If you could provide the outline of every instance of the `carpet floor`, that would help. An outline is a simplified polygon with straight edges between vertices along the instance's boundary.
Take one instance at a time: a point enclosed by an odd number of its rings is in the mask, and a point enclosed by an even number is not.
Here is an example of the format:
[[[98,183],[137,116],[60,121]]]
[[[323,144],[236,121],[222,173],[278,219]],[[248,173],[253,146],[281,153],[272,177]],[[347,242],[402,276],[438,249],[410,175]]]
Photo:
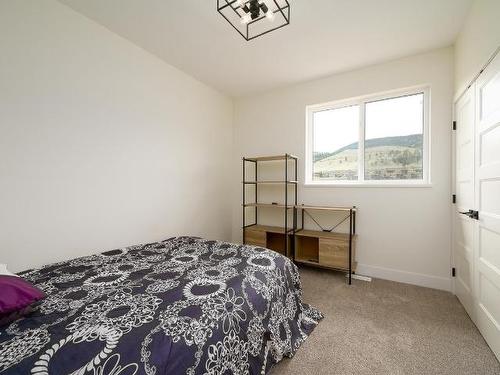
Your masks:
[[[305,301],[320,309],[325,317],[292,359],[285,359],[272,370],[271,375],[292,374],[327,374],[332,375],[373,374],[478,375],[500,375],[500,365],[475,326],[455,296],[447,292],[388,281],[374,279],[371,283],[357,280],[350,287],[346,283],[344,274],[301,267],[301,275]]]

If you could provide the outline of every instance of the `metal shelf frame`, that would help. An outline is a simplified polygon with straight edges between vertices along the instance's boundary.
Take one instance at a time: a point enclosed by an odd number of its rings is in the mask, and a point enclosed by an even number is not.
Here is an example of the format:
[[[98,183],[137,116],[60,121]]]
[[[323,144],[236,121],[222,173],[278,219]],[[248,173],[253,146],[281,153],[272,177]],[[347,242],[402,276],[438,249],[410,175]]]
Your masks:
[[[243,243],[246,243],[246,233],[245,229],[254,226],[260,226],[259,221],[259,208],[271,208],[282,209],[284,213],[283,220],[283,226],[268,227],[270,232],[283,234],[285,255],[297,263],[304,263],[321,267],[321,265],[296,259],[295,248],[295,237],[302,231],[306,232],[304,228],[304,216],[309,216],[316,225],[320,228],[324,235],[331,232],[341,224],[348,220],[349,225],[348,242],[348,283],[352,284],[353,264],[353,240],[356,235],[356,216],[357,210],[356,206],[336,207],[305,205],[298,205],[298,158],[290,154],[255,157],[242,157],[242,221]],[[258,195],[259,189],[264,185],[283,185],[284,203],[269,203],[259,202]],[[284,162],[283,173],[283,180],[259,180],[258,172],[261,164],[267,162]],[[346,216],[331,228],[324,229],[309,212],[314,210],[344,212]],[[250,181],[245,180],[248,164],[254,168],[254,180]],[[247,224],[246,210],[254,208],[254,222]],[[253,202],[247,202],[248,195],[245,188],[254,185]],[[293,218],[291,224],[289,220],[289,210],[292,210]],[[289,199],[290,189],[294,189],[293,199]],[[301,228],[298,227],[299,212]],[[289,162],[294,162],[290,168]]]
[[[285,234],[284,239],[284,247],[286,256],[294,260],[293,245],[289,246],[292,241],[287,240],[288,234],[294,235],[297,225],[297,211],[296,209],[298,197],[298,157],[289,154],[275,156],[242,158],[242,215],[243,243],[246,243],[245,234],[245,228],[254,225],[258,225],[258,219],[259,207],[273,207],[283,209],[284,213],[283,222],[283,226]],[[265,185],[268,184],[282,184],[284,188],[284,204],[268,204],[259,202],[258,197],[259,185]],[[258,177],[259,165],[263,162],[273,162],[275,161],[284,161],[283,176],[284,180],[274,181],[259,181]],[[246,190],[246,185],[254,185],[254,202],[248,203],[246,201],[247,197]],[[246,181],[247,164],[249,163],[254,167],[255,181]],[[246,209],[254,207],[254,214],[255,222],[251,224],[246,224]],[[289,202],[290,200],[288,196],[290,188],[294,189],[293,202]],[[288,212],[292,209],[293,218],[291,223],[289,223]],[[293,165],[290,169],[289,162],[293,162]],[[293,224],[289,231],[289,224]],[[293,179],[290,178],[293,171]]]

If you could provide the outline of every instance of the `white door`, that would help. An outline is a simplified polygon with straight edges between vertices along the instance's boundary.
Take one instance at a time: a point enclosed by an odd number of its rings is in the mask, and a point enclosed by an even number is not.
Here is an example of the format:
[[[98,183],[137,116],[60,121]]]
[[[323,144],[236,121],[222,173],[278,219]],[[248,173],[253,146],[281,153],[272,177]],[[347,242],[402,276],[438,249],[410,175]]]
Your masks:
[[[456,200],[454,218],[454,250],[453,259],[456,271],[455,284],[455,293],[472,319],[475,320],[474,310],[473,285],[474,280],[473,276],[475,220],[464,214],[474,208],[474,132],[475,110],[474,90],[470,88],[456,104],[455,109],[455,117],[457,124],[455,143],[455,164]]]
[[[476,84],[476,129],[475,133],[476,153],[475,169],[476,173],[475,184],[475,205],[479,213],[479,219],[476,223],[477,227],[477,234],[475,242],[475,275],[474,279],[476,307],[476,324],[496,356],[500,359],[500,54],[482,74]]]

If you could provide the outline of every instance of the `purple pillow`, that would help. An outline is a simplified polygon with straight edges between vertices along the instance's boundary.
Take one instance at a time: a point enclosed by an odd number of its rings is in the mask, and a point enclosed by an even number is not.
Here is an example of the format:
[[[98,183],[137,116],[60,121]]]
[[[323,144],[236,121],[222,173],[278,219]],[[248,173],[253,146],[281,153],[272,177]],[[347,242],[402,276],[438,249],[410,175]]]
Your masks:
[[[22,310],[26,308],[35,302],[40,300],[45,297],[45,293],[25,280],[16,276],[0,275],[0,318]]]
[[[36,311],[38,307],[37,303],[34,304],[26,307],[18,311],[16,311],[6,314],[1,314],[0,312],[0,327],[7,325]]]

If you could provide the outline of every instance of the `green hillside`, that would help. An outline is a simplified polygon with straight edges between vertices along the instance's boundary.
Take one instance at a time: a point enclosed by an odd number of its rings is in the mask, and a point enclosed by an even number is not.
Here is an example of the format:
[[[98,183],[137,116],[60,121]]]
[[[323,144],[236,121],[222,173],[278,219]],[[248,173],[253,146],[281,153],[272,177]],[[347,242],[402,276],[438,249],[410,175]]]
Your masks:
[[[422,134],[408,136],[390,137],[367,140],[365,144],[365,179],[420,179],[422,175]],[[353,180],[357,179],[358,167],[358,144],[357,142],[330,153],[317,153],[314,155],[313,172],[315,178],[339,180]]]
[[[413,134],[415,135],[400,136],[379,138],[366,140],[365,145],[365,150],[369,148],[380,146],[398,146],[414,148],[422,148],[422,134]],[[315,152],[313,156],[313,161],[315,162],[323,159],[340,153],[346,150],[358,150],[358,141],[349,145],[343,147],[336,151],[332,152]]]

